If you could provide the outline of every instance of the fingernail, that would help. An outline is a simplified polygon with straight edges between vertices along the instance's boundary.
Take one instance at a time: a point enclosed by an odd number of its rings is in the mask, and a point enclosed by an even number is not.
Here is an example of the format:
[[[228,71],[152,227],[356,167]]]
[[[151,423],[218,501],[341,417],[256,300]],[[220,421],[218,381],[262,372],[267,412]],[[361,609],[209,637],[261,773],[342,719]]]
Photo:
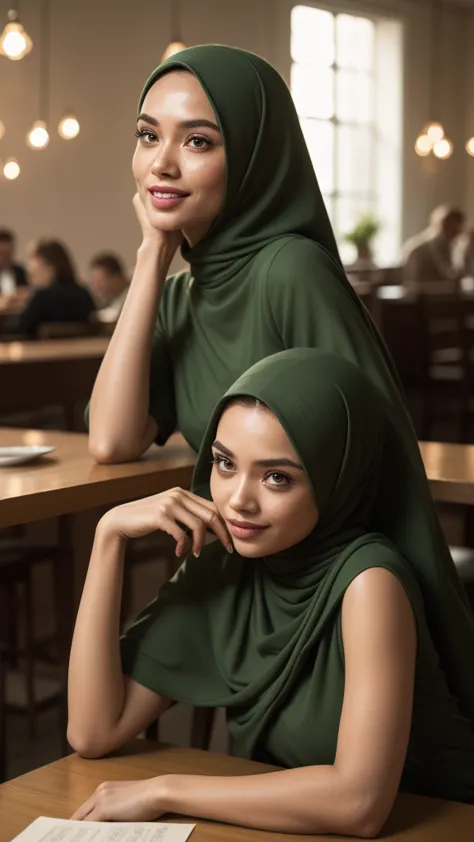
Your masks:
[[[181,550],[178,546],[176,549],[176,553],[175,553],[178,558],[181,554]]]
[[[232,553],[234,548],[233,547],[232,543],[230,543],[227,545],[227,549],[229,553]]]
[[[199,558],[200,554],[200,551],[194,551],[194,556],[197,558]]]

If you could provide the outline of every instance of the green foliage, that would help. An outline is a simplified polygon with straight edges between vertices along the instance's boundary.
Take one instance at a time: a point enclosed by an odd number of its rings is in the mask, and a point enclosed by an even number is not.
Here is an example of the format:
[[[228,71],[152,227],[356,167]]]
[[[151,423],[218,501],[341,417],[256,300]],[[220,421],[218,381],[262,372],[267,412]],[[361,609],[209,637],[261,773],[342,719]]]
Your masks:
[[[373,216],[368,214],[361,217],[359,221],[356,225],[353,230],[344,235],[345,240],[352,243],[356,246],[368,246],[381,228],[381,223]]]

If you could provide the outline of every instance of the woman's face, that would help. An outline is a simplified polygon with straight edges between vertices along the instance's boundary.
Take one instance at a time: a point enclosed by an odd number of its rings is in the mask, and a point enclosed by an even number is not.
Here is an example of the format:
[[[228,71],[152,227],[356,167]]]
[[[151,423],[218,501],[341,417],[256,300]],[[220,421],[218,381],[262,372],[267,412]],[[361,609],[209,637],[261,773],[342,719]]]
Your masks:
[[[224,145],[215,115],[209,101],[197,79],[188,71],[173,71],[160,78],[147,93],[137,123],[138,142],[133,160],[133,172],[140,196],[154,228],[166,231],[182,230],[191,247],[202,239],[221,210],[225,198],[226,166]]]
[[[54,280],[54,268],[40,256],[33,253],[28,257],[27,270],[29,283],[35,287],[41,288],[50,286]]]
[[[309,535],[318,522],[319,514],[308,480],[295,451],[276,417],[265,408],[233,404],[222,414],[212,449],[214,462],[211,475],[211,491],[212,497],[231,534],[234,545],[239,554],[246,557],[260,557],[276,553],[295,545]]]

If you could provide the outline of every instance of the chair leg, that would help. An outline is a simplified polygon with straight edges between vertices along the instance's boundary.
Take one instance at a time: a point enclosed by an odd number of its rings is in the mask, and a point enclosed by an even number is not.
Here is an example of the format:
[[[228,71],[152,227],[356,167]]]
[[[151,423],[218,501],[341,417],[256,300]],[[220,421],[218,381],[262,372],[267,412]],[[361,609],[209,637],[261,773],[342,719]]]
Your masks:
[[[23,599],[25,623],[25,678],[26,690],[27,712],[28,730],[30,741],[36,738],[36,717],[35,694],[35,655],[32,600],[31,595],[31,577],[29,571],[27,577],[20,587],[23,589]]]
[[[215,716],[215,708],[203,708],[195,707],[193,713],[191,731],[191,747],[208,750],[210,744]]]
[[[6,748],[6,720],[5,679],[5,663],[4,654],[0,648],[0,783],[4,782],[7,778]]]

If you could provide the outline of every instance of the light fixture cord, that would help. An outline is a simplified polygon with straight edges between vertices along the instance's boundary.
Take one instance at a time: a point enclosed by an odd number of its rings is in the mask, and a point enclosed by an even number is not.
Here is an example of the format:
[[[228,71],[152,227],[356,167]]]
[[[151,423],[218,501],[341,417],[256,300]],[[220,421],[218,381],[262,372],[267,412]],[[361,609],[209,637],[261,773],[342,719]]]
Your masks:
[[[170,0],[171,4],[171,25],[172,41],[182,41],[181,32],[181,27],[180,0]]]
[[[436,88],[435,81],[440,75],[439,70],[441,59],[440,28],[441,22],[442,0],[432,0],[431,7],[431,59],[430,63],[431,67],[430,72],[430,120],[436,119],[435,110],[434,93]]]
[[[49,112],[49,90],[50,60],[50,0],[42,0],[40,16],[40,118],[48,124]]]

